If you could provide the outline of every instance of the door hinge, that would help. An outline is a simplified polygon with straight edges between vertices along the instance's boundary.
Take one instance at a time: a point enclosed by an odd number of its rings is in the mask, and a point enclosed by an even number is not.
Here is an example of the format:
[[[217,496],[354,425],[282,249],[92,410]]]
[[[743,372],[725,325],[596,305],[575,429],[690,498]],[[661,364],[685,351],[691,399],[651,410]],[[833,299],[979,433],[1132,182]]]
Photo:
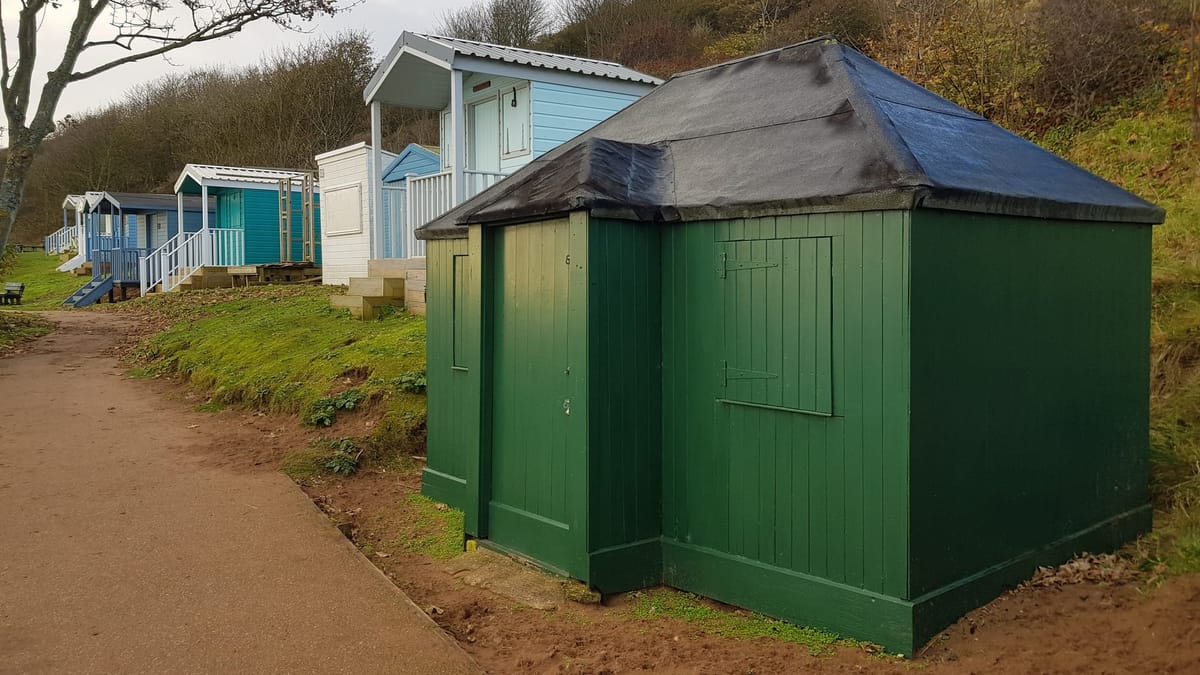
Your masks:
[[[718,255],[717,270],[719,278],[726,278],[729,271],[779,267],[779,263],[777,262],[758,260],[730,260],[727,253],[722,252]]]

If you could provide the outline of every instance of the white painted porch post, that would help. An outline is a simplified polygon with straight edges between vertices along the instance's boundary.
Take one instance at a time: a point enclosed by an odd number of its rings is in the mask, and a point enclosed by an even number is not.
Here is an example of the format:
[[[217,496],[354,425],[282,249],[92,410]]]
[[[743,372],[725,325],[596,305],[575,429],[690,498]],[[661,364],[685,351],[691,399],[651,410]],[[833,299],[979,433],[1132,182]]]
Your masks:
[[[464,183],[465,153],[465,110],[463,106],[463,74],[461,70],[451,69],[451,94],[450,98],[452,135],[452,206],[456,206],[463,201],[465,196]]]
[[[201,236],[201,265],[204,266],[214,264],[210,229],[209,225],[208,200],[208,188],[206,183],[202,179],[201,185],[202,217],[202,227],[203,233]]]
[[[86,228],[81,209],[76,206],[74,209],[75,222],[76,254],[86,254]]]
[[[183,205],[184,201],[184,197],[182,192],[177,192],[177,221],[176,236],[183,231],[184,213],[184,209]],[[205,204],[203,208],[207,209],[207,204]],[[168,223],[168,236],[169,234],[169,221]]]
[[[370,258],[381,258],[383,250],[382,242],[387,232],[383,211],[382,174],[382,154],[381,103],[373,100],[370,105],[371,131],[370,176],[370,195],[372,227],[372,236],[370,242]]]

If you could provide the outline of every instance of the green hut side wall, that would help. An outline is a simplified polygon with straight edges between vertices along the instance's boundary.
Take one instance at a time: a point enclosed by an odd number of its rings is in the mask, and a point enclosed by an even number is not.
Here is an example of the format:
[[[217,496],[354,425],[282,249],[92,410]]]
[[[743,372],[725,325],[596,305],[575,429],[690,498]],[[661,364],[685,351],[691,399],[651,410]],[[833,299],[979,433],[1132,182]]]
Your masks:
[[[478,334],[477,321],[474,332],[469,329],[466,317],[473,316],[467,304],[476,297],[472,293],[473,272],[467,238],[427,241],[427,370],[434,385],[428,388],[427,405],[427,463],[423,472],[422,493],[459,509],[466,509],[466,476],[469,453],[477,452],[479,446],[478,425],[478,397],[476,384],[472,379],[474,349],[468,347],[471,337]]]
[[[820,626],[906,650],[912,642],[912,613],[908,598],[908,246],[909,216],[905,211],[805,215],[684,224],[663,230],[663,554],[665,583],[806,625]],[[802,364],[783,360],[785,351],[805,353]],[[722,383],[721,360],[730,370]],[[764,372],[785,377],[762,378]]]
[[[1028,575],[1039,564],[1055,564],[1081,550],[1111,550],[1151,527],[1148,491],[1148,413],[1151,226],[1041,220],[922,210],[914,212],[912,232],[912,527],[912,597],[917,598],[918,643],[963,613]]]

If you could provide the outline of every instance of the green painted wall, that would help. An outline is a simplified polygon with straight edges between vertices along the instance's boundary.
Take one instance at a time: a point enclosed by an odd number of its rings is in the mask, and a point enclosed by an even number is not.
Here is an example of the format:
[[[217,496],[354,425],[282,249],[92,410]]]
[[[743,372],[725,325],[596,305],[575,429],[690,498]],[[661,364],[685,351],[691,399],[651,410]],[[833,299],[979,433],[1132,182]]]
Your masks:
[[[829,602],[850,602],[847,592],[857,588],[895,598],[908,596],[908,370],[907,213],[871,212],[690,223],[663,231],[663,400],[664,554],[667,582],[806,623],[823,623],[820,615],[805,621],[803,608],[832,592]],[[830,387],[832,417],[744,404],[778,402],[778,408],[803,408]],[[737,369],[777,374],[774,379],[722,380],[722,361],[738,359]],[[816,378],[791,377],[791,386],[806,391],[767,391],[787,383],[778,374],[797,365],[791,359],[806,359]],[[801,244],[812,255],[827,249],[829,261],[799,260]],[[801,342],[784,343],[784,323],[801,336]],[[813,273],[815,267],[829,271],[828,288]],[[753,266],[773,262],[779,267]]]
[[[661,234],[658,226],[621,221],[591,219],[588,223],[588,347],[589,427],[587,452],[590,583],[604,592],[624,591],[660,583],[662,576],[661,544],[662,500],[661,451],[662,443],[661,300]]]
[[[664,247],[664,420],[665,535],[684,543],[733,554],[760,562],[902,597],[906,590],[906,435],[907,379],[905,234],[908,220],[902,212],[782,217],[724,224],[696,223],[668,230]],[[832,376],[833,417],[715,403],[727,393],[719,381],[721,355],[766,345],[769,330],[781,331],[780,319],[810,303],[802,286],[794,286],[788,295],[766,296],[765,269],[750,269],[721,278],[715,266],[726,241],[738,241],[746,251],[762,248],[773,238],[828,238],[832,252],[830,351],[821,360]],[[767,372],[783,354],[768,355],[764,349],[745,360]],[[743,344],[725,347],[725,332],[741,329]],[[750,318],[744,314],[752,307],[763,315]],[[806,335],[815,327],[807,322],[799,325]]]
[[[427,462],[423,477],[423,494],[458,508],[465,508],[466,492],[467,452],[478,452],[478,408],[473,406],[472,370],[477,363],[470,348],[471,338],[466,321],[473,278],[473,269],[466,239],[428,241],[427,249],[427,373],[430,384],[427,393]]]
[[[1024,555],[1013,571],[1020,578],[1034,569],[1030,552],[1069,537],[1076,541],[1066,548],[1111,547],[1148,524],[1148,418],[1151,227],[1023,219],[948,212],[916,211],[912,229],[912,596],[920,596]]]

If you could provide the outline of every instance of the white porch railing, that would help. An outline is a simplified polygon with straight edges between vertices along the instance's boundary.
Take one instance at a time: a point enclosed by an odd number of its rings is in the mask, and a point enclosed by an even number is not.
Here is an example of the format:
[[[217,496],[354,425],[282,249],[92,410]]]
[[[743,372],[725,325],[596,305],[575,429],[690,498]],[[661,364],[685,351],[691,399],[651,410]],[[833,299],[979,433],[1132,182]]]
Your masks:
[[[173,290],[204,266],[233,266],[245,264],[244,231],[240,229],[222,228],[209,228],[190,233],[182,231],[139,261],[140,288],[143,295],[158,286],[165,292]]]
[[[388,220],[388,239],[395,238],[399,246],[385,247],[390,257],[416,257],[425,255],[425,242],[417,239],[414,234],[415,230],[442,215],[457,205],[453,197],[453,172],[448,170],[439,173],[422,176],[412,174],[406,175],[407,191],[400,199],[404,205],[402,218],[398,218],[395,210],[391,211]],[[505,173],[468,170],[464,173],[464,194],[459,203],[473,197],[506,177]],[[385,208],[389,188],[384,188]]]
[[[72,225],[68,225],[63,227],[51,234],[45,237],[45,250],[48,255],[59,254],[64,253],[75,248],[76,226]]]
[[[498,182],[508,175],[504,173],[467,170],[464,171],[465,195],[463,201],[470,199]]]
[[[410,257],[425,256],[424,244],[413,236],[414,230],[443,214],[454,206],[453,195],[453,171],[445,171],[421,177],[410,173],[407,177],[407,199],[405,217],[402,227],[405,233],[403,239],[410,244],[402,257]]]

